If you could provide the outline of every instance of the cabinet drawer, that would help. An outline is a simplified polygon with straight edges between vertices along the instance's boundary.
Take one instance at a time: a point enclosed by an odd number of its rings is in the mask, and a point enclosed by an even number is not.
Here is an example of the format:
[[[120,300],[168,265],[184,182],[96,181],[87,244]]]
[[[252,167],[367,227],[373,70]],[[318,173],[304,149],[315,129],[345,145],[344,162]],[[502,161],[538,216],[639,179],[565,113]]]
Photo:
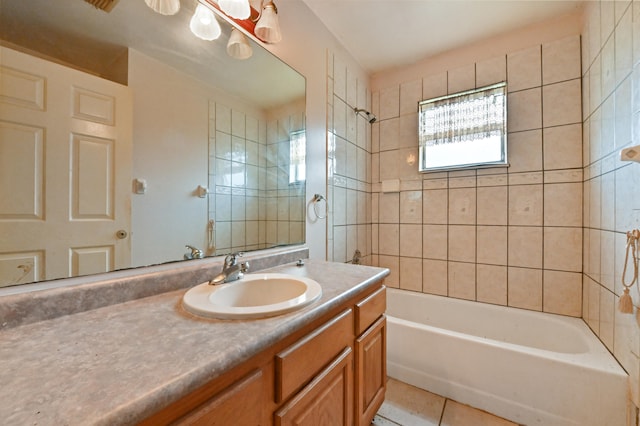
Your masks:
[[[173,424],[177,426],[208,426],[236,424],[257,425],[265,423],[264,408],[263,399],[265,384],[265,376],[261,370],[255,370],[247,376],[230,386],[190,413]]]
[[[346,347],[351,347],[354,338],[353,329],[353,309],[347,309],[298,342],[276,355],[275,359],[276,367],[276,402],[279,403],[285,400],[304,385],[319,372]]]
[[[360,335],[386,311],[386,287],[382,286],[381,288],[370,295],[355,306],[355,334]]]

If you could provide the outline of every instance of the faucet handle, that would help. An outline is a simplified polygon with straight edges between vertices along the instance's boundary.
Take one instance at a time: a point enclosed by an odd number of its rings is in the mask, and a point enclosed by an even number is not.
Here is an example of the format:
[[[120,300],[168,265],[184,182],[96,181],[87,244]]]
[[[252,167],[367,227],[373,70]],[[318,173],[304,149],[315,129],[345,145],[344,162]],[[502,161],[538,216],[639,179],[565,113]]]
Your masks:
[[[244,253],[240,252],[235,252],[237,253],[232,253],[226,256],[225,259],[225,265],[229,267],[232,266],[236,265],[238,257],[242,257]]]
[[[202,250],[190,245],[185,245],[185,247],[191,251],[191,253],[186,255],[185,254],[185,259],[203,258],[204,254]]]
[[[249,271],[249,269],[250,265],[248,261],[246,262],[242,262],[240,266],[241,270],[242,273]]]

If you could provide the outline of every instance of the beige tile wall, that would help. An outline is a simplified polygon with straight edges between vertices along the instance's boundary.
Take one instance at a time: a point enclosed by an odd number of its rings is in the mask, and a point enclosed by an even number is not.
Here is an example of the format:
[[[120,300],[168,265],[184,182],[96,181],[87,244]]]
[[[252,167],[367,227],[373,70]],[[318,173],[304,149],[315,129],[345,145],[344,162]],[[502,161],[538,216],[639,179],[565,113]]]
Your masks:
[[[498,56],[374,92],[372,96],[373,107],[380,120],[372,128],[372,250],[374,262],[391,269],[388,285],[422,292],[574,316],[582,316],[582,200],[583,194],[580,35],[570,37]],[[506,80],[508,84],[508,146],[510,167],[421,174],[417,172],[417,104],[421,100]],[[381,193],[381,181],[400,178],[400,193]]]
[[[583,101],[584,231],[583,318],[613,353],[630,375],[635,406],[640,406],[640,365],[638,355],[640,351],[640,329],[634,315],[622,314],[615,308],[623,291],[621,283],[625,255],[626,231],[640,227],[640,201],[638,189],[640,185],[640,165],[620,162],[619,149],[640,143],[640,1],[590,2],[585,11],[582,48]],[[635,289],[631,291],[635,306],[640,306],[640,294]]]
[[[355,115],[354,108],[363,108],[371,111],[368,82],[357,78],[337,56],[329,52],[327,64],[328,134],[327,172],[328,180],[327,190],[329,214],[327,220],[327,259],[339,262],[351,262],[357,249],[362,254],[361,263],[366,264],[371,263],[371,169],[371,125],[361,116]],[[399,238],[399,229],[395,229],[395,239]]]

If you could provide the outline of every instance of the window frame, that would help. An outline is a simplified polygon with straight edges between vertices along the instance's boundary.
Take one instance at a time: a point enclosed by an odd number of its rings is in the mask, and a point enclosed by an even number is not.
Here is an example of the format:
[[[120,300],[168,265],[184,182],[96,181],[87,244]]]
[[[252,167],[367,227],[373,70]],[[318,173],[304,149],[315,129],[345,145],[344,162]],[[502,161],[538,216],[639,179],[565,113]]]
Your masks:
[[[291,131],[289,134],[289,141],[290,145],[289,150],[289,186],[304,183],[306,180],[306,131],[302,128],[301,130]],[[297,148],[301,149],[302,153],[301,162],[294,164],[293,158],[295,149]],[[300,141],[301,147],[293,147],[296,142]],[[293,166],[294,170],[291,170]]]
[[[485,168],[500,167],[508,167],[507,118],[507,81],[501,82],[473,89],[439,97],[423,100],[418,103],[418,139],[419,143],[418,170],[421,173]],[[422,140],[422,121],[421,116],[423,112],[423,106],[429,104],[464,97],[482,92],[488,92],[500,88],[502,89],[504,98],[503,121],[501,128],[501,158],[495,161],[491,161],[471,163],[458,163],[445,166],[433,167],[429,167],[425,166],[427,151]]]

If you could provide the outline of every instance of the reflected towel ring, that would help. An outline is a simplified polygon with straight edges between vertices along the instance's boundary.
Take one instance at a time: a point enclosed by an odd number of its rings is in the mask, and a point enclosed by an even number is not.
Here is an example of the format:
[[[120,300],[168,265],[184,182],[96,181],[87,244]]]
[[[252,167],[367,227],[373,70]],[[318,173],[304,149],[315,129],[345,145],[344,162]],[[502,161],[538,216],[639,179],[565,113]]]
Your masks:
[[[312,200],[314,213],[318,219],[323,219],[327,217],[328,213],[328,203],[325,197],[319,194],[315,194]],[[325,201],[325,211],[324,215],[321,215],[318,211],[318,205],[321,201]]]

